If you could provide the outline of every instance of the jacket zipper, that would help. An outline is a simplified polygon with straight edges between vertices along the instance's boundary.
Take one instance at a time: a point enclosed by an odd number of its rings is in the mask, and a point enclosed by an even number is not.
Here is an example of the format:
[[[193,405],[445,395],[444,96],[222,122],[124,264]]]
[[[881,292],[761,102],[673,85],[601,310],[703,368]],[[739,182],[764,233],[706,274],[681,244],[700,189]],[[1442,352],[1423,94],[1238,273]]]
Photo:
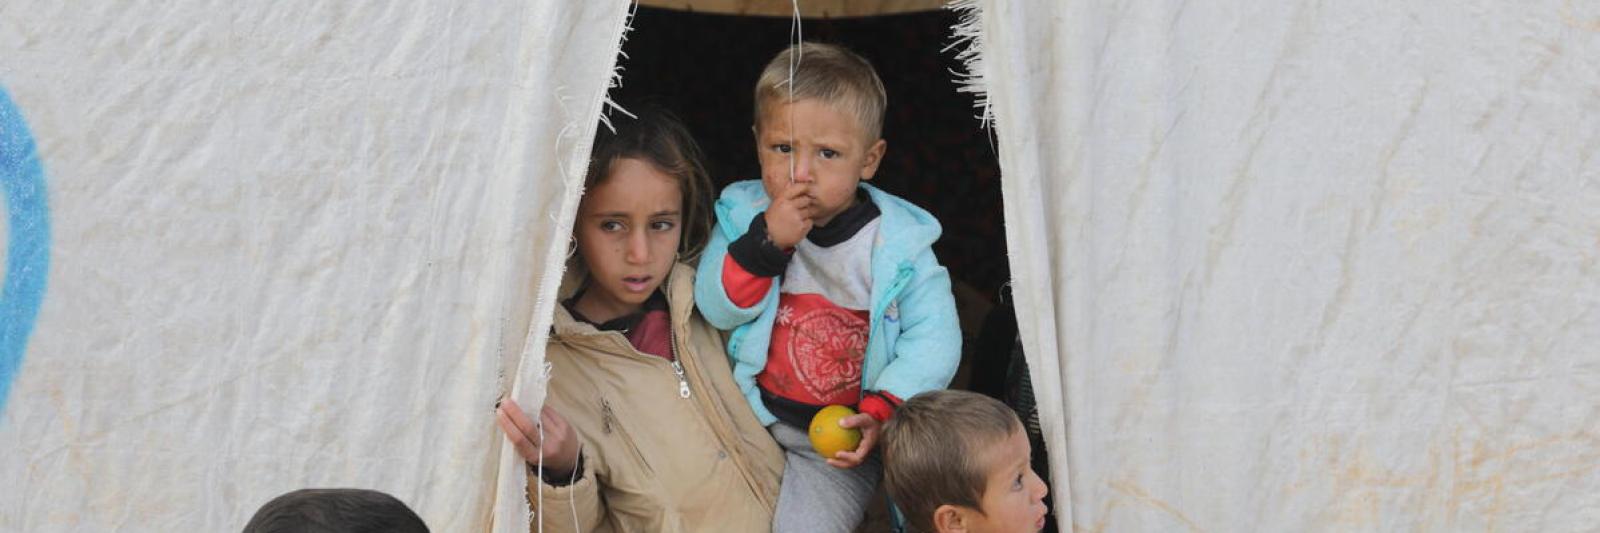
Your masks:
[[[878,308],[873,310],[869,327],[874,332],[879,331],[887,309],[907,284],[914,273],[912,268],[907,262],[902,262],[899,266],[895,277],[884,294]],[[859,392],[858,402],[864,400],[867,391],[865,379],[865,374],[863,374],[862,388]],[[865,360],[863,360],[863,373],[865,369]]]
[[[908,265],[903,263],[898,267],[896,275],[889,288],[885,292],[880,303],[880,307],[875,310],[875,319],[881,319],[887,308],[894,300],[904,288],[913,274],[913,269]]]
[[[691,393],[678,349],[677,343],[676,326],[669,323],[670,345],[673,357],[671,362],[671,366],[678,380],[678,394],[681,399],[687,399],[691,397]]]
[[[715,404],[715,398],[707,399],[703,397],[695,409],[722,447],[719,451],[732,461],[741,478],[755,492],[759,493],[752,471],[752,467],[744,456],[739,450],[738,439],[731,436],[727,424],[732,420],[716,415],[723,412]],[[671,331],[674,341],[672,345],[674,358],[672,366],[679,379],[679,397],[687,400],[691,396],[686,377],[686,371],[677,352],[676,336],[677,324],[673,324]],[[765,502],[765,498],[758,494],[758,498],[775,508],[776,502]],[[737,400],[743,405],[743,398]]]

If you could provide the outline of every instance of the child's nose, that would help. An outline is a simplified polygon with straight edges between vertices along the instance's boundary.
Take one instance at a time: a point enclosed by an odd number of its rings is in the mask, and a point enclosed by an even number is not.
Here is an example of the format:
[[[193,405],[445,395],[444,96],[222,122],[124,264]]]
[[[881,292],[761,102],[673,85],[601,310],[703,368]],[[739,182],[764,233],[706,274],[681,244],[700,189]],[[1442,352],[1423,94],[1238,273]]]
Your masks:
[[[644,231],[636,231],[630,234],[627,244],[626,251],[626,256],[629,261],[633,263],[643,263],[648,262],[650,254],[649,244],[647,236]]]
[[[793,177],[795,182],[813,182],[812,165],[809,158],[805,157],[797,157],[794,161],[794,173]]]

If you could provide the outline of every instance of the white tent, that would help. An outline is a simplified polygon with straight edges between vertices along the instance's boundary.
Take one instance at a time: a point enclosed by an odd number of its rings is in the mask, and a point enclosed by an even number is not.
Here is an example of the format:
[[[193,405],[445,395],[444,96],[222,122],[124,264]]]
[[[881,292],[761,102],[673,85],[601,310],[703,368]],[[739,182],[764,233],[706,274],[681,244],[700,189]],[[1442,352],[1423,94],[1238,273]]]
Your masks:
[[[1192,3],[1102,0],[1087,2],[976,2],[974,85],[985,90],[1004,174],[1007,231],[1021,330],[1051,445],[1058,518],[1081,530],[1583,530],[1600,517],[1600,187],[1600,5],[1569,1]],[[0,531],[235,530],[269,497],[305,486],[357,486],[395,493],[439,531],[523,530],[522,472],[494,426],[489,406],[506,391],[533,405],[541,398],[542,343],[581,171],[631,8],[625,2],[424,3],[284,1],[236,6],[186,0],[157,5],[11,1],[0,5],[0,122],[0,174],[6,196],[6,277],[0,299],[0,466]]]

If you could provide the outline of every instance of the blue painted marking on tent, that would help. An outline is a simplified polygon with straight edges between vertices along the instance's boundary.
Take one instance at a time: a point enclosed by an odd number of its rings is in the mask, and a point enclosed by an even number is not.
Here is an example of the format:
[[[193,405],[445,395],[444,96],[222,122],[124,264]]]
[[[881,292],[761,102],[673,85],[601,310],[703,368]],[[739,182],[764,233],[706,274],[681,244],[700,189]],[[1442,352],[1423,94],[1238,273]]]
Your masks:
[[[0,191],[4,195],[8,228],[6,265],[3,284],[0,288],[0,412],[4,411],[10,387],[18,374],[45,291],[49,267],[51,240],[47,190],[35,143],[19,111],[4,88],[0,88]]]

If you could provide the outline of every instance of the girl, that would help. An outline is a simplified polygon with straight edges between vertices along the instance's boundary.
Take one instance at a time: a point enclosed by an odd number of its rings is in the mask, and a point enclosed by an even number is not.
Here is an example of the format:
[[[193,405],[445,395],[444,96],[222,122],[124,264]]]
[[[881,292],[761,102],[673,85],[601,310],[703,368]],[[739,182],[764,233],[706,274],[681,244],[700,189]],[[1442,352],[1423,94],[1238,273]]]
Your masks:
[[[694,310],[692,261],[707,239],[711,188],[698,149],[682,124],[663,112],[646,110],[631,122],[619,123],[615,134],[602,129],[596,139],[573,234],[580,261],[568,270],[545,358],[553,364],[546,403],[539,416],[544,435],[513,401],[504,401],[497,410],[498,424],[530,467],[529,499],[534,508],[534,530],[554,531],[768,531],[784,462],[782,453],[752,413],[733,380],[721,335]],[[542,462],[542,479],[532,468]]]

